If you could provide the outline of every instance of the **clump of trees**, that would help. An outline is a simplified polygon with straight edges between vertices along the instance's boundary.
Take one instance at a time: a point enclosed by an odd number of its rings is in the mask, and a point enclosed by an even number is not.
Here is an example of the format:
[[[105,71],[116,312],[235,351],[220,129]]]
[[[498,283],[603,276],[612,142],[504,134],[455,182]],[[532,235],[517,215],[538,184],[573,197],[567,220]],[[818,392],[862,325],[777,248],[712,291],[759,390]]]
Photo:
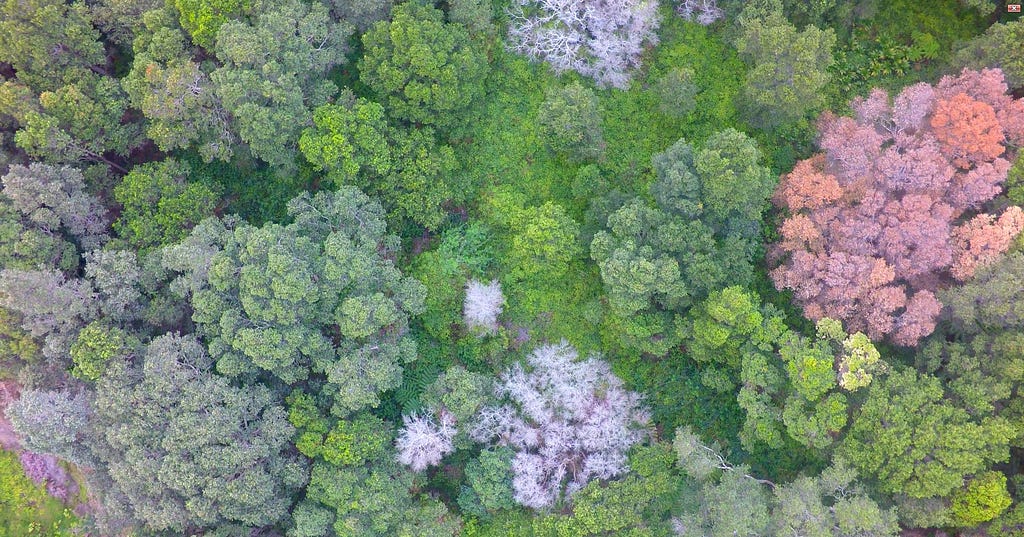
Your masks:
[[[597,262],[609,301],[614,331],[625,347],[656,355],[664,355],[680,340],[674,326],[676,312],[691,305],[727,283],[747,283],[751,281],[762,215],[774,184],[771,172],[760,163],[761,154],[753,140],[738,131],[728,130],[712,135],[700,149],[682,139],[652,159],[656,178],[650,189],[655,206],[641,199],[630,200],[607,218],[608,230],[598,231],[591,244],[591,257]]]
[[[807,317],[816,320],[827,316],[843,320],[851,330],[862,330],[875,339],[887,337],[899,345],[913,345],[933,331],[941,306],[934,294],[939,288],[970,278],[978,267],[993,262],[1024,227],[1024,212],[1012,206],[999,215],[977,213],[983,204],[997,195],[1009,169],[1007,147],[1024,141],[1024,104],[1006,94],[1007,88],[1000,70],[968,71],[943,78],[937,85],[915,84],[891,99],[884,90],[874,90],[869,97],[853,101],[854,118],[825,114],[819,123],[821,154],[801,162],[783,178],[773,201],[791,214],[780,225],[781,240],[773,246],[772,257],[781,264],[770,273],[778,289],[791,289]]]

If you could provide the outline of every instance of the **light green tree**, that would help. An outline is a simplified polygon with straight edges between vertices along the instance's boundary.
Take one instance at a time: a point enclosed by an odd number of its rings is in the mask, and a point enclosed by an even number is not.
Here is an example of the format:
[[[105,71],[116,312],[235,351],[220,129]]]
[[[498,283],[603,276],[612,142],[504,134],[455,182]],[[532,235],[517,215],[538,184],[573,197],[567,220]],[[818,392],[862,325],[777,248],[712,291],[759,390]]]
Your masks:
[[[361,78],[380,98],[392,116],[412,123],[448,127],[458,122],[461,113],[483,92],[482,82],[489,68],[486,60],[461,24],[444,23],[442,12],[432,7],[415,2],[407,2],[396,7],[392,12],[391,20],[377,22],[363,36],[364,56],[360,63]]]

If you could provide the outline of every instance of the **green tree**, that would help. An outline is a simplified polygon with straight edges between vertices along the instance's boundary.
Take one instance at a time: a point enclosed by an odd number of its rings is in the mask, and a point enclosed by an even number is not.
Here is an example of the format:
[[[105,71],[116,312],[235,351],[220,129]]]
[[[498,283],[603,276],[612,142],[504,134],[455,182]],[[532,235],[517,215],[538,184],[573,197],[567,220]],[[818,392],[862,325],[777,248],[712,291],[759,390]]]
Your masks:
[[[106,63],[106,55],[97,30],[92,26],[85,3],[78,1],[69,3],[62,0],[4,0],[0,5],[0,62],[9,63],[17,73],[17,78],[36,92],[52,91],[90,70],[102,71]]]
[[[307,475],[302,463],[285,452],[294,429],[287,423],[285,410],[276,404],[270,390],[262,386],[237,387],[212,372],[213,362],[194,336],[163,335],[153,340],[147,347],[139,366],[115,359],[97,385],[95,409],[99,430],[111,431],[95,443],[93,451],[105,465],[117,493],[107,495],[114,502],[120,495],[127,499],[132,518],[150,531],[170,531],[180,534],[233,521],[253,528],[274,523],[286,516],[294,494],[305,482]]]
[[[596,233],[591,246],[591,256],[598,264],[611,307],[612,318],[622,324],[614,330],[627,347],[662,356],[678,341],[670,329],[675,313],[729,283],[742,284],[753,279],[753,257],[757,248],[761,217],[774,183],[772,172],[759,164],[760,154],[753,140],[732,129],[713,135],[700,151],[681,140],[652,159],[657,178],[650,188],[657,205],[653,208],[639,200],[630,202],[608,217],[608,230]]]
[[[177,242],[185,237],[193,227],[203,219],[212,215],[218,201],[218,195],[204,184],[187,182],[189,167],[172,159],[140,165],[133,168],[113,191],[114,198],[122,207],[120,216],[114,224],[114,230],[121,239],[140,252]]]
[[[454,153],[449,146],[438,146],[430,128],[407,130],[390,126],[385,118],[383,106],[354,96],[347,92],[337,103],[321,106],[314,111],[314,127],[304,130],[298,145],[309,162],[328,172],[328,176],[336,185],[353,184],[387,201],[393,214],[405,216],[426,227],[436,229],[442,225],[445,213],[441,206],[453,196],[447,177],[457,168]]]
[[[333,12],[337,18],[353,24],[360,33],[364,32],[376,22],[388,19],[393,5],[393,0],[328,0]]]
[[[213,45],[219,29],[228,21],[248,13],[252,7],[252,0],[173,0],[173,4],[180,16],[179,20],[181,27],[191,35],[193,43],[204,48],[209,48]]]
[[[457,500],[462,512],[486,519],[490,518],[496,511],[514,508],[516,504],[513,497],[511,465],[513,451],[506,447],[482,451],[479,456],[468,463],[465,467],[466,483],[462,488]]]
[[[133,43],[134,58],[131,69],[120,81],[134,106],[147,118],[146,133],[162,151],[166,152],[195,146],[202,157],[208,162],[214,159],[229,160],[237,143],[237,135],[230,128],[229,117],[208,74],[192,58],[194,51],[188,46],[187,37],[175,24],[172,11],[156,10],[145,13],[142,19],[146,28]]]
[[[311,374],[323,375],[327,382],[324,392],[334,396],[334,412],[340,415],[379,403],[378,392],[398,386],[403,364],[416,358],[416,346],[408,331],[408,316],[422,311],[425,290],[417,280],[403,276],[388,257],[395,240],[385,234],[382,207],[354,188],[346,186],[334,193],[305,194],[288,203],[293,224],[268,224],[260,228],[213,219],[202,222],[183,243],[167,249],[163,255],[164,266],[182,274],[175,288],[190,296],[194,322],[207,339],[219,372],[233,376],[250,376],[266,371],[290,385],[308,379]]]
[[[556,153],[566,155],[575,160],[585,160],[600,159],[604,153],[605,144],[601,128],[601,119],[597,97],[593,91],[578,82],[574,82],[566,86],[550,88],[540,107],[537,120],[546,144]]]
[[[88,381],[95,381],[100,378],[111,360],[125,356],[138,342],[130,335],[120,328],[110,326],[101,321],[94,321],[82,329],[70,349],[70,355],[74,364],[72,375]]]
[[[848,433],[838,452],[864,475],[877,480],[880,491],[893,494],[901,493],[913,498],[944,497],[962,486],[967,477],[983,470],[991,463],[1004,461],[1009,457],[1008,444],[1015,434],[1012,426],[1003,418],[989,416],[979,420],[974,419],[964,410],[945,400],[943,387],[936,377],[919,374],[912,370],[896,370],[882,381],[871,384],[866,401],[854,418]]]
[[[363,37],[364,55],[359,68],[363,81],[384,100],[390,115],[412,123],[449,127],[459,121],[460,115],[482,92],[482,82],[488,70],[488,64],[462,24],[444,23],[442,12],[432,7],[415,2],[407,2],[393,9],[391,21],[377,22]]]
[[[976,476],[967,483],[966,487],[960,490],[952,499],[951,512],[954,523],[960,526],[973,527],[979,524],[996,518],[1011,505],[1012,501],[1006,487],[1007,480],[1004,474],[994,471],[988,471]]]
[[[121,167],[103,155],[108,152],[124,156],[140,142],[140,129],[137,124],[121,122],[128,106],[127,98],[116,80],[89,72],[84,72],[54,90],[41,92],[37,102],[11,112],[22,126],[14,136],[15,143],[31,156],[52,163],[73,164],[82,160],[104,163],[123,171]]]
[[[771,128],[801,119],[822,108],[825,103],[825,88],[829,81],[828,67],[832,64],[832,49],[836,42],[836,35],[831,29],[821,30],[814,26],[807,26],[801,31],[787,21],[781,12],[776,10],[765,16],[746,16],[741,19],[742,30],[735,43],[741,57],[750,67],[739,104],[746,112],[751,122],[762,128]]]
[[[211,73],[210,77],[224,107],[232,116],[234,129],[256,157],[284,171],[294,169],[299,135],[312,121],[311,109],[326,103],[337,91],[337,86],[325,76],[333,67],[344,64],[347,40],[353,29],[347,23],[333,21],[325,5],[318,2],[311,5],[299,0],[266,4],[263,10],[253,16],[251,24],[234,20],[223,23],[217,33],[216,56],[224,65]]]
[[[1024,21],[1015,20],[1007,22],[999,22],[988,27],[984,33],[966,42],[957,50],[952,62],[955,67],[977,69],[996,67],[1003,71],[1008,85],[1012,88],[1018,88],[1024,85],[1024,54],[1019,45],[1024,39]]]

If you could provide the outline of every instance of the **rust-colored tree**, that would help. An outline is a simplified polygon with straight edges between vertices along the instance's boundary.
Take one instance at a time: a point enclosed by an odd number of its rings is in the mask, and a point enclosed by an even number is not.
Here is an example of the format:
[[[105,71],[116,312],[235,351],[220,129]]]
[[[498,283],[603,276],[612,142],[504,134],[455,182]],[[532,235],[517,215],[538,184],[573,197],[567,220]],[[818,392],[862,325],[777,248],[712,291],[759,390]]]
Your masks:
[[[933,292],[973,276],[976,269],[997,259],[1024,227],[1024,211],[1013,206],[1001,215],[978,214],[983,204],[998,195],[1009,170],[1012,148],[1024,144],[1024,103],[1009,97],[1001,70],[991,69],[944,77],[935,87],[924,83],[909,86],[892,99],[880,88],[851,102],[854,118],[824,114],[818,123],[821,153],[799,163],[783,177],[773,197],[775,204],[791,213],[778,228],[782,239],[771,248],[770,259],[779,265],[770,273],[777,288],[791,290],[807,316],[815,321],[825,316],[844,320],[850,330],[867,332],[874,339],[888,338],[900,345],[912,346],[933,331],[941,306]]]

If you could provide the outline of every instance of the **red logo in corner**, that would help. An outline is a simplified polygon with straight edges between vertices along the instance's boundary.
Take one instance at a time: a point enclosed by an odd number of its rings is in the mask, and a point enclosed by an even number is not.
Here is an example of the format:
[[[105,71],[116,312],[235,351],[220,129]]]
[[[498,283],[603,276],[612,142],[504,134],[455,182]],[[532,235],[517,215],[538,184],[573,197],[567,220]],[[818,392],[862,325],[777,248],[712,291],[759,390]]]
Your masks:
[[[1007,7],[1007,12],[1010,13],[1021,13],[1022,4],[1008,4]]]

